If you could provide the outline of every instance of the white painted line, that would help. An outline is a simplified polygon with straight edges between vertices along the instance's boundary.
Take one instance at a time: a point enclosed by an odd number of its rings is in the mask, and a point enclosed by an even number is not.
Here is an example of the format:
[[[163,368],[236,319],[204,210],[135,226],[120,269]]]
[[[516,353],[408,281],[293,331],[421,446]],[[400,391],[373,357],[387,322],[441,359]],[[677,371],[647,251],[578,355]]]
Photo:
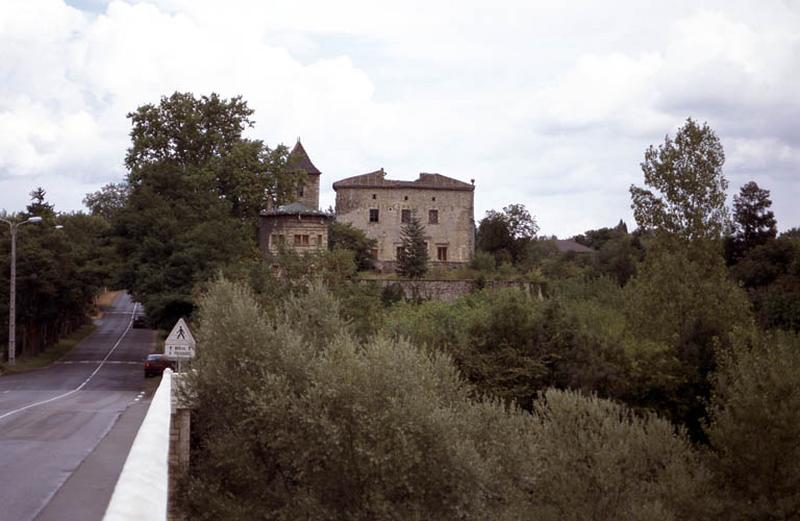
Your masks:
[[[134,304],[134,308],[128,325],[116,342],[112,347],[98,366],[77,388],[52,398],[31,404],[25,406],[8,412],[4,414],[0,415],[0,420],[1,420],[14,414],[42,405],[52,402],[71,395],[81,390],[97,373],[102,367],[124,338],[128,331],[131,329],[133,320],[138,304]]]
[[[79,364],[95,364],[104,363],[111,365],[139,365],[143,363],[141,361],[119,360],[120,361],[110,360],[106,361],[100,360],[75,360],[73,361],[70,360],[66,361],[58,361],[54,364],[66,365]]]

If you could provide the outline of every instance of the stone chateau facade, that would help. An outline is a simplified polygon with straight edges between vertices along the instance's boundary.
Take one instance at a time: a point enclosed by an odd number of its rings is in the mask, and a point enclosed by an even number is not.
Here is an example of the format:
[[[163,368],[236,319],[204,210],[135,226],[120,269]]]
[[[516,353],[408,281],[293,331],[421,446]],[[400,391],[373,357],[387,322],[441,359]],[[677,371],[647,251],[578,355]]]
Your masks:
[[[377,241],[377,247],[373,252],[379,269],[392,267],[397,260],[398,249],[401,245],[401,227],[414,216],[418,217],[425,228],[428,253],[432,264],[457,265],[469,262],[473,257],[475,245],[474,200],[475,183],[467,183],[435,173],[421,173],[416,181],[405,181],[388,179],[382,170],[343,179],[333,183],[336,199],[335,219],[339,222],[349,223]],[[330,217],[319,210],[319,185],[321,173],[313,164],[299,141],[290,154],[290,161],[308,173],[308,181],[293,203],[262,212],[259,235],[262,252],[266,255],[277,252],[280,241],[298,251],[311,251],[327,248],[327,229]]]
[[[305,184],[298,192],[294,201],[276,208],[268,208],[260,213],[259,226],[259,244],[262,254],[266,257],[277,253],[282,245],[299,252],[311,252],[326,249],[328,244],[328,225],[333,217],[319,210],[319,189],[321,172],[314,166],[299,140],[288,157],[291,165],[306,172],[307,180]]]
[[[367,236],[377,241],[377,247],[374,253],[379,265],[389,265],[397,261],[398,250],[401,246],[401,226],[417,216],[425,228],[428,253],[432,263],[461,264],[471,261],[474,251],[474,186],[439,174],[421,173],[416,181],[389,180],[382,169],[374,172],[344,179],[332,184],[336,194],[336,221],[349,223],[365,232]]]

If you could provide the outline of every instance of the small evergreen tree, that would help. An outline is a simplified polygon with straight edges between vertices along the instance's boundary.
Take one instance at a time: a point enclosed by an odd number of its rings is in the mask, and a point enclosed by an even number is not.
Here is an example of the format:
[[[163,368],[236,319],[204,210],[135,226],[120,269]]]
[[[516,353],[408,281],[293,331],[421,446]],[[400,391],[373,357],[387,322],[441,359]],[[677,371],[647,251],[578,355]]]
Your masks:
[[[774,214],[770,209],[772,203],[769,190],[760,188],[755,182],[752,181],[741,187],[739,195],[734,195],[734,220],[735,232],[733,238],[734,256],[737,261],[754,248],[763,244],[776,237],[777,233],[777,224]]]
[[[429,259],[425,239],[425,229],[420,220],[416,215],[412,215],[410,222],[403,225],[401,229],[401,245],[398,255],[398,261],[397,272],[403,277],[420,279],[427,272]]]

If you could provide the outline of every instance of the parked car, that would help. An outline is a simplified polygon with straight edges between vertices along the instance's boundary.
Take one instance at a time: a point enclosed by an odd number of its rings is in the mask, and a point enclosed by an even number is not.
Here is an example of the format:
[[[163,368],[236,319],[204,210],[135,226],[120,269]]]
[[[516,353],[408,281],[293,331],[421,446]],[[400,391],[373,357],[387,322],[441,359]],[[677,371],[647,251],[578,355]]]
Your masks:
[[[145,317],[142,315],[137,315],[133,317],[132,327],[135,328],[145,328],[146,326]]]
[[[166,368],[175,369],[175,361],[168,359],[164,354],[149,354],[144,361],[144,372],[145,378],[152,376],[156,376],[161,375]]]

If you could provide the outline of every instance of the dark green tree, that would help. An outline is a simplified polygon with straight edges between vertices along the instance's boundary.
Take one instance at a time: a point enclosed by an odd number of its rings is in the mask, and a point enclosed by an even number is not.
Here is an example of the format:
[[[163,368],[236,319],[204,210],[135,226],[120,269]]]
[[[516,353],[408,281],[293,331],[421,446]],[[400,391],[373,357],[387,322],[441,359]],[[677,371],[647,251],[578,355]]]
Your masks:
[[[707,428],[712,454],[711,462],[720,489],[726,499],[728,510],[722,518],[732,519],[773,520],[797,519],[800,509],[800,390],[800,340],[796,335],[776,334],[741,342],[722,356],[720,366],[714,378],[714,390],[711,405],[711,420]]]
[[[656,148],[651,146],[646,150],[644,160],[641,164],[646,188],[631,185],[632,207],[636,221],[642,229],[658,231],[688,241],[707,239],[718,240],[729,226],[728,212],[725,203],[728,183],[722,171],[725,157],[721,142],[712,129],[705,123],[701,126],[689,117],[673,139],[667,135],[663,144]]]
[[[377,246],[377,240],[368,238],[364,232],[354,227],[349,223],[342,223],[333,221],[330,225],[329,230],[329,248],[333,250],[338,249],[342,249],[349,250],[353,252],[358,271],[372,270],[375,259],[373,251]]]
[[[740,193],[734,196],[734,233],[732,237],[733,251],[733,260],[738,260],[755,247],[759,246],[776,237],[777,233],[777,224],[773,212],[769,209],[772,204],[769,191],[759,187],[755,182],[751,181],[740,188]]]
[[[214,275],[221,268],[245,257],[258,255],[255,243],[258,213],[270,199],[279,204],[293,193],[304,176],[287,165],[288,151],[283,145],[271,150],[260,141],[244,138],[243,131],[252,126],[252,111],[240,97],[225,100],[214,94],[197,98],[189,93],[177,93],[162,98],[158,105],[148,104],[127,115],[132,122],[131,145],[126,156],[128,195],[125,205],[114,218],[115,232],[120,253],[126,261],[120,276],[120,285],[129,289],[137,300],[143,303],[153,324],[168,328],[179,316],[191,314],[194,306],[193,287]]]
[[[397,271],[401,276],[414,279],[418,279],[424,276],[428,269],[428,255],[425,234],[425,229],[420,220],[416,215],[412,215],[411,221],[403,225],[401,229],[401,245],[398,254],[397,267]]]
[[[105,185],[99,190],[86,195],[83,200],[83,204],[87,207],[92,215],[98,215],[110,222],[115,218],[125,205],[130,191],[129,186],[125,181],[118,183],[110,183]]]
[[[498,263],[508,261],[518,262],[524,257],[527,245],[535,238],[539,228],[534,218],[523,204],[512,204],[503,208],[502,212],[491,210],[487,212],[485,217],[480,222],[478,227],[476,245],[478,249],[493,254]]]

